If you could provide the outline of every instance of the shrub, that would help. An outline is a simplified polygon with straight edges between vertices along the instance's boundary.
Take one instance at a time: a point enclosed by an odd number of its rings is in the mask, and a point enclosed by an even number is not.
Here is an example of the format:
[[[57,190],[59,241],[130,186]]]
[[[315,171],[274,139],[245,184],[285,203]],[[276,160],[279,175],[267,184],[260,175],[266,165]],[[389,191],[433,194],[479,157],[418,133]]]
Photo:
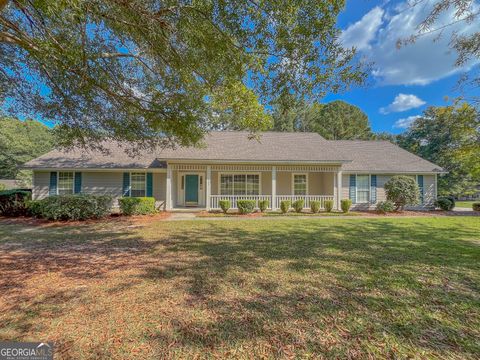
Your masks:
[[[395,205],[392,201],[386,200],[388,201],[383,201],[378,203],[376,206],[377,213],[378,212],[382,213],[393,212],[395,209]]]
[[[453,208],[453,204],[450,199],[449,199],[445,197],[440,197],[439,199],[438,197],[434,204],[435,206],[445,211],[449,211]]]
[[[255,200],[238,200],[237,203],[237,207],[239,211],[240,214],[248,214],[253,212],[256,204]]]
[[[112,203],[112,197],[107,195],[96,196],[94,195],[81,194],[77,195],[71,195],[51,196],[41,200],[28,202],[28,208],[31,215],[52,220],[82,220],[105,217],[110,214]]]
[[[387,200],[391,201],[395,204],[396,210],[402,210],[407,205],[414,205],[418,203],[419,192],[419,188],[416,182],[412,177],[402,175],[392,176],[385,184],[385,188]]]
[[[445,196],[445,198],[449,200],[452,204],[450,211],[451,210],[454,208],[455,208],[456,204],[456,200],[455,197],[451,196]]]
[[[325,203],[325,209],[327,212],[331,212],[333,210],[334,202],[333,200],[326,200]]]
[[[289,210],[291,205],[291,201],[289,200],[282,200],[280,204],[280,208],[282,213],[287,213]]]
[[[472,204],[472,209],[475,211],[480,211],[480,202],[477,202]]]
[[[127,215],[143,215],[152,214],[156,212],[155,205],[155,198],[151,197],[124,197],[119,199],[119,204],[122,214]]]
[[[6,185],[5,184],[1,184],[0,182],[0,191],[2,191],[6,190]]]
[[[301,213],[304,207],[304,200],[302,199],[298,199],[292,203],[292,207],[294,208],[295,212],[300,213]]]
[[[23,216],[28,214],[27,203],[31,198],[31,192],[23,190],[8,190],[4,191],[0,191],[0,215],[9,216]]]
[[[219,205],[223,212],[224,213],[226,214],[231,207],[231,203],[230,200],[220,200],[219,203]]]
[[[266,210],[269,206],[269,200],[261,200],[257,203],[259,204],[259,208],[262,213],[266,211]]]
[[[344,213],[348,213],[350,210],[352,203],[351,199],[342,199],[341,202],[341,208]]]
[[[320,209],[320,205],[321,205],[320,201],[311,201],[310,204],[310,206],[312,213],[318,213]]]

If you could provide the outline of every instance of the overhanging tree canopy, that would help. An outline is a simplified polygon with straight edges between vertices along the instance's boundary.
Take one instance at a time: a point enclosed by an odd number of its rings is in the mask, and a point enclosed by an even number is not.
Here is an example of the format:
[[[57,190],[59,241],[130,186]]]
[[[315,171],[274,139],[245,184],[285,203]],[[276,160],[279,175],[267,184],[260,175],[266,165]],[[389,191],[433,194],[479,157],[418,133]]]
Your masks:
[[[318,98],[328,91],[339,91],[352,84],[362,82],[365,76],[360,64],[355,61],[353,49],[344,49],[339,45],[336,19],[344,4],[344,0],[248,1],[227,0],[222,1],[92,0],[39,1],[31,0],[0,0],[0,101],[8,98],[15,112],[51,119],[57,122],[65,145],[109,138],[144,144],[158,142],[159,135],[173,142],[186,145],[196,143],[210,124],[212,114],[223,112],[240,114],[228,117],[236,122],[235,127],[254,131],[268,128],[270,120],[261,106],[273,99],[286,96]]]

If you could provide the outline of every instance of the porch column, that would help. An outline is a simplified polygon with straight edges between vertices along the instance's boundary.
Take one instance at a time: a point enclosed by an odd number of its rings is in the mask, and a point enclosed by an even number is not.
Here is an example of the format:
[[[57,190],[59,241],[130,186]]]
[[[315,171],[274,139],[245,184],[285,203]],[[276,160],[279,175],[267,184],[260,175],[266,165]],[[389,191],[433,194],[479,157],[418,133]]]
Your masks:
[[[171,210],[172,208],[172,169],[167,163],[167,167],[166,186],[166,210]]]
[[[206,172],[206,209],[209,210],[210,210],[211,189],[211,166],[209,165],[207,165]]]
[[[271,202],[272,200],[271,208],[272,210],[276,210],[276,166],[272,166],[271,174],[272,178],[272,184],[271,189],[272,187],[272,191]]]
[[[339,210],[341,209],[342,185],[342,171],[339,170],[336,175],[337,179],[337,210]]]

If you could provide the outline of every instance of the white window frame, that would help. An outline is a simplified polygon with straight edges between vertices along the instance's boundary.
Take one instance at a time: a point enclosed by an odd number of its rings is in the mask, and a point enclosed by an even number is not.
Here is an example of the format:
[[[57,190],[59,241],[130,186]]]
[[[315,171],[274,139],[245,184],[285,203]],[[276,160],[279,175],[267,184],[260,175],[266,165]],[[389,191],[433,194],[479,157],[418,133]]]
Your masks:
[[[260,172],[246,172],[230,171],[228,172],[219,172],[218,175],[218,181],[217,185],[218,191],[218,195],[225,196],[255,196],[262,195],[262,173]],[[258,195],[247,195],[246,193],[247,187],[245,187],[245,194],[241,195],[237,195],[231,194],[225,195],[221,194],[221,176],[223,175],[233,175],[231,176],[240,175],[245,175],[246,178],[249,175],[258,175],[259,179],[259,191]]]
[[[355,183],[356,199],[356,203],[359,204],[363,204],[370,203],[371,195],[371,174],[355,174]],[[358,196],[358,176],[368,176],[368,194],[367,201],[361,201],[360,203]]]
[[[146,197],[147,195],[147,173],[145,172],[137,171],[133,171],[135,172],[130,172],[129,174],[130,180],[129,178],[130,183],[129,188],[129,197],[133,197],[132,194],[132,175],[133,173],[140,174],[144,174],[145,178],[144,184],[145,188],[145,195],[142,197]]]
[[[308,196],[309,194],[309,174],[307,173],[292,173],[291,180],[291,194],[295,196]],[[294,180],[296,175],[304,175],[306,178],[306,194],[304,195],[296,195],[295,192],[295,184]]]
[[[73,177],[72,186],[72,191],[71,195],[76,194],[75,193],[75,173],[77,172],[67,171],[57,171],[56,176],[57,176],[56,191],[56,195],[60,195],[59,190],[60,177],[59,174],[62,173],[72,173]],[[63,194],[65,195],[69,195],[71,194]]]

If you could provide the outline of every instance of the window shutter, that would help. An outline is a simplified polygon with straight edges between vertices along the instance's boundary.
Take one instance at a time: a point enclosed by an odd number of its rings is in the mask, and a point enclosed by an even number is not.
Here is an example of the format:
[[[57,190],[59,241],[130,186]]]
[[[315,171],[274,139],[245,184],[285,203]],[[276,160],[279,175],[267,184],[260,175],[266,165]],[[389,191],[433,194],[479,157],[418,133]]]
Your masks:
[[[351,174],[350,176],[349,185],[349,197],[352,201],[352,203],[356,203],[356,176],[355,174]]]
[[[371,175],[370,180],[371,184],[370,193],[370,202],[372,203],[376,203],[377,201],[377,176],[375,175]]]
[[[146,196],[148,197],[152,197],[153,195],[153,174],[151,173],[147,173],[146,176]]]
[[[420,203],[423,204],[424,202],[424,180],[423,175],[418,175],[417,178],[418,188],[419,186],[420,192],[419,191],[420,198]]]
[[[80,172],[75,172],[74,175],[74,193],[76,194],[81,193],[82,183],[82,173]]]
[[[126,172],[124,173],[123,174],[123,196],[125,197],[129,197],[130,195],[130,173]]]
[[[51,172],[50,174],[49,193],[50,196],[55,195],[57,195],[57,172]]]

